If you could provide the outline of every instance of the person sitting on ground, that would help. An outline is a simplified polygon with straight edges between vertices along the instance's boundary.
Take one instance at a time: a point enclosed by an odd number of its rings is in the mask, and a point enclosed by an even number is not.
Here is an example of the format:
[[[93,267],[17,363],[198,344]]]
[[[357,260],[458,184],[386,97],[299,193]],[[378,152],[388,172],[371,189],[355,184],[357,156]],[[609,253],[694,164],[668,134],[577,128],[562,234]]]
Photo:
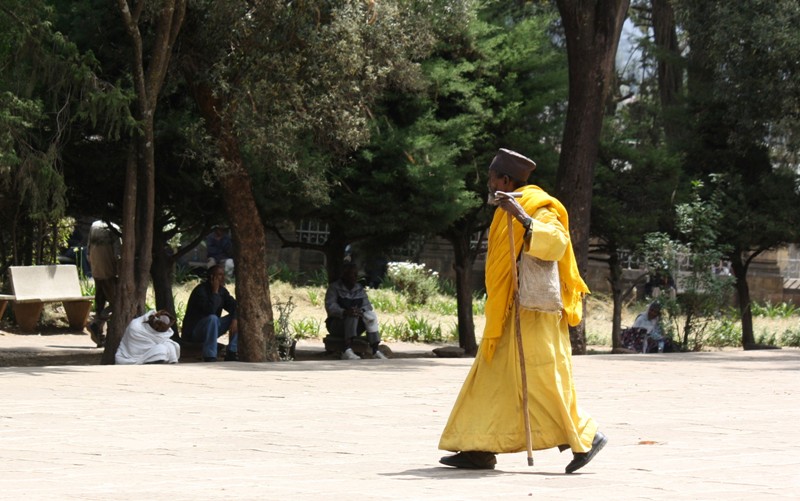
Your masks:
[[[657,302],[653,302],[649,304],[648,309],[637,316],[632,327],[634,329],[641,329],[645,332],[642,342],[642,353],[652,352],[655,348],[660,353],[664,351],[667,339],[663,334],[660,323],[661,319],[661,305]]]
[[[341,359],[348,360],[361,359],[352,349],[352,344],[355,337],[366,330],[368,343],[372,349],[374,358],[384,359],[388,358],[378,349],[381,341],[377,316],[367,296],[366,290],[357,280],[357,266],[353,263],[344,263],[340,279],[331,283],[326,291],[325,306],[327,314],[326,325],[330,335],[344,338],[344,350]]]
[[[180,345],[171,339],[173,332],[171,328],[176,319],[168,312],[164,310],[157,311],[151,310],[143,316],[133,319],[126,329],[115,356],[115,364],[143,364],[166,363],[178,363],[180,356]]]
[[[203,342],[203,359],[207,362],[213,362],[217,360],[218,348],[217,342],[218,338],[228,332],[230,337],[225,357],[225,361],[238,361],[237,341],[238,325],[236,313],[236,301],[225,287],[225,273],[222,266],[218,264],[211,267],[208,271],[208,279],[196,286],[190,295],[182,328],[182,339],[188,342]],[[223,309],[227,312],[227,316],[222,316]]]
[[[212,233],[206,237],[206,249],[209,268],[215,265],[223,265],[226,276],[229,278],[233,277],[234,270],[233,251],[233,244],[230,236],[224,227],[220,226],[215,226]]]

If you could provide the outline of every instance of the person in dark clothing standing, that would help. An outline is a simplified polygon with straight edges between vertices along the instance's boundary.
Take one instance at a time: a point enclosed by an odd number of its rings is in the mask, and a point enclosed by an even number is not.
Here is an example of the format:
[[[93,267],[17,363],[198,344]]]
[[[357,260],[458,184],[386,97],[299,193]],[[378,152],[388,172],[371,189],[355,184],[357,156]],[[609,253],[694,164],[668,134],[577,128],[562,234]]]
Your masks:
[[[190,295],[182,328],[182,338],[187,341],[203,343],[203,359],[207,362],[217,361],[217,339],[229,331],[229,343],[225,358],[226,361],[238,361],[238,325],[236,315],[236,301],[225,287],[225,272],[222,265],[215,265],[208,269],[208,279],[195,287]],[[222,316],[223,309],[229,314]]]

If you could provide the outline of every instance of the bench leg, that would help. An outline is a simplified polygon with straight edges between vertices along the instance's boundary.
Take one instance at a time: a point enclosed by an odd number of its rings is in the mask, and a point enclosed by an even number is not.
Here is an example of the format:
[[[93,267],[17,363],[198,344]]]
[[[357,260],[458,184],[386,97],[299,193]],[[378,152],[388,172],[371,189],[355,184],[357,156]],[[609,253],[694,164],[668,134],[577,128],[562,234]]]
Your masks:
[[[35,332],[43,309],[43,303],[16,303],[15,301],[13,308],[17,324],[24,332]]]
[[[6,300],[0,300],[0,320],[2,320],[4,314],[7,306],[8,301]]]
[[[92,304],[91,299],[86,301],[82,301],[64,302],[63,304],[67,317],[70,328],[76,330],[83,330],[86,325]]]

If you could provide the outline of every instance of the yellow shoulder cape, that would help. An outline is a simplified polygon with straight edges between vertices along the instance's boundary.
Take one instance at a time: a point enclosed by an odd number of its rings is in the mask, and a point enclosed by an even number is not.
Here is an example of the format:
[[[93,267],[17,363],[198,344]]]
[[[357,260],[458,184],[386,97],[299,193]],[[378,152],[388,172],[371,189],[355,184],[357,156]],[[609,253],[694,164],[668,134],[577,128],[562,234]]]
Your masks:
[[[486,322],[482,342],[482,350],[487,361],[491,361],[499,338],[504,333],[503,326],[513,306],[512,265],[522,249],[524,234],[523,225],[513,225],[515,248],[513,257],[510,254],[507,218],[505,210],[497,209],[490,227],[485,273],[487,296],[485,307]],[[564,310],[569,326],[577,326],[582,320],[582,296],[589,291],[578,270],[572,246],[570,240],[564,255],[558,262]],[[537,186],[528,185],[516,190],[523,194],[519,202],[528,214],[532,214],[540,208],[547,207],[554,209],[560,222],[569,235],[568,214],[563,205],[556,199]]]

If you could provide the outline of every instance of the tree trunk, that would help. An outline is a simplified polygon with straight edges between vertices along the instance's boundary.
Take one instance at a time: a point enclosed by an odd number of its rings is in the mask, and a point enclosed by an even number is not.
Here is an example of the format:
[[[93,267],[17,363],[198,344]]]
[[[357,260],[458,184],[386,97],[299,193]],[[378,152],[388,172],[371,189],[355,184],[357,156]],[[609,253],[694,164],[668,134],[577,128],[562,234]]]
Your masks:
[[[155,161],[153,144],[155,139],[152,119],[145,124],[143,137],[139,139],[137,150],[139,155],[138,184],[135,225],[136,229],[135,245],[136,249],[136,260],[134,274],[135,286],[133,299],[136,304],[136,315],[138,316],[144,313],[147,293],[150,283],[152,259],[153,237],[155,207]]]
[[[622,347],[621,336],[621,325],[622,303],[623,294],[622,287],[622,270],[619,259],[619,255],[616,249],[612,249],[609,253],[609,260],[608,262],[610,275],[609,280],[612,292],[613,305],[611,338],[612,340],[612,353],[619,352]]]
[[[603,120],[605,102],[614,73],[614,63],[622,26],[629,4],[629,0],[557,0],[567,42],[569,77],[569,101],[556,185],[556,194],[570,213],[570,233],[579,269],[583,277],[587,274],[590,231],[590,221],[593,178]],[[585,321],[570,330],[573,354],[585,354]]]
[[[679,65],[680,51],[676,28],[675,13],[669,0],[652,0],[652,17],[654,40],[656,46],[660,52],[658,59],[658,69],[659,95],[662,106],[667,106],[675,104],[682,86],[682,79]]]
[[[134,272],[135,266],[135,215],[137,195],[137,163],[135,149],[135,140],[132,139],[127,158],[126,167],[125,186],[123,202],[121,259],[119,266],[119,276],[115,300],[113,306],[113,313],[109,321],[105,346],[101,362],[103,364],[115,364],[115,354],[122,338],[125,328],[136,315],[137,309],[137,303],[133,300],[135,288]]]
[[[476,340],[473,312],[473,289],[471,281],[471,271],[474,260],[474,253],[470,251],[469,235],[462,234],[448,238],[454,250],[454,262],[453,266],[456,278],[456,288],[459,346],[464,349],[466,354],[473,356],[477,355],[478,348]]]
[[[231,226],[236,268],[236,294],[239,329],[239,353],[241,361],[252,362],[280,361],[275,334],[269,284],[266,231],[253,196],[252,182],[249,174],[242,163],[239,147],[233,127],[220,113],[226,106],[206,85],[192,80],[191,75],[187,75],[187,80],[211,136],[215,138],[221,155],[225,162],[225,169],[219,176],[225,209]]]
[[[152,262],[153,228],[155,209],[155,140],[154,121],[159,93],[165,79],[175,40],[183,23],[187,0],[170,0],[162,2],[156,20],[155,34],[145,68],[144,45],[138,23],[147,3],[143,0],[135,3],[133,11],[126,0],[117,0],[117,5],[132,45],[131,73],[136,94],[136,109],[135,116],[142,126],[142,135],[134,139],[135,155],[129,159],[126,171],[126,196],[123,209],[125,214],[123,222],[123,248],[130,252],[128,266],[120,268],[119,287],[115,300],[113,321],[109,325],[109,331],[102,360],[102,364],[113,364],[116,350],[126,327],[132,319],[144,313],[146,296],[150,281],[150,270]]]
[[[732,269],[735,279],[735,283],[737,294],[737,298],[740,311],[742,332],[742,345],[744,350],[755,349],[757,348],[754,336],[753,324],[750,293],[747,278],[748,263],[742,260],[742,256],[741,252],[733,252],[730,257]]]
[[[236,267],[236,285],[237,313],[239,328],[239,352],[241,360],[248,362],[280,361],[275,336],[269,284],[267,254],[266,233],[253,195],[250,176],[235,153],[235,139],[227,134],[224,139],[228,146],[223,154],[227,161],[229,172],[220,177],[225,208],[231,225]]]
[[[166,251],[166,243],[160,238],[154,238],[153,257],[151,272],[156,310],[165,310],[170,312],[174,316],[176,312],[172,287],[173,283],[172,274],[174,264],[174,260]]]

